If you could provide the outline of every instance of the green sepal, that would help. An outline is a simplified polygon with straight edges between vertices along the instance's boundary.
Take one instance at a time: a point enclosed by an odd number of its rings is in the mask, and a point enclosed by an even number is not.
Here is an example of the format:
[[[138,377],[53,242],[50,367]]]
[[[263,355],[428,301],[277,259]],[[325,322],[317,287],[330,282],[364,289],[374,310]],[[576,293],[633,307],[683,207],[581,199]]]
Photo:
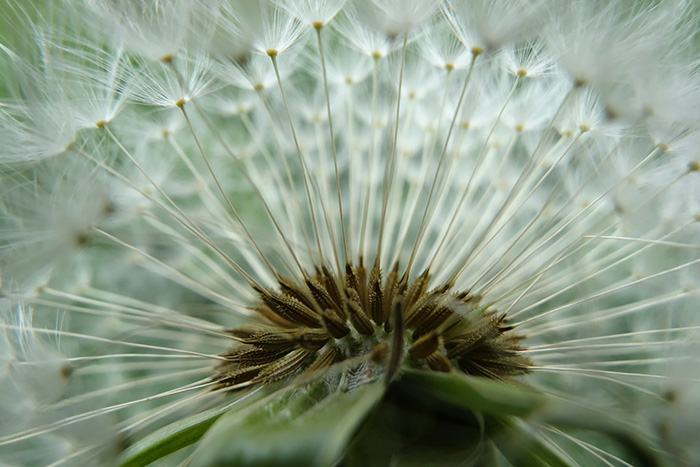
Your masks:
[[[348,392],[336,391],[327,394],[321,384],[306,388],[290,388],[250,406],[243,410],[232,410],[219,420],[209,431],[199,445],[190,465],[194,467],[225,465],[245,466],[249,465],[262,466],[331,466],[341,458],[348,444],[359,427],[384,394],[384,386],[380,383],[370,383]]]
[[[507,383],[456,373],[439,373],[408,369],[403,371],[403,379],[427,398],[432,397],[457,407],[488,416],[492,427],[499,426],[492,435],[497,444],[508,448],[500,451],[517,465],[542,465],[563,466],[572,464],[552,447],[527,431],[517,419],[524,420],[532,426],[545,426],[566,431],[577,430],[600,434],[617,444],[637,465],[652,466],[661,465],[658,457],[637,427],[622,423],[612,414],[550,396],[516,383]],[[516,449],[511,445],[511,441],[515,442]],[[521,444],[527,448],[516,448]]]
[[[251,393],[252,397],[244,396],[222,407],[213,408],[179,420],[157,430],[129,447],[121,454],[118,465],[122,467],[142,467],[197,442],[221,416],[230,410],[240,408],[242,403],[250,403],[260,398],[263,394]]]
[[[468,376],[454,372],[448,373],[432,372],[408,369],[403,371],[403,378],[410,384],[415,385],[422,390],[428,391],[434,396],[453,405],[475,412],[498,416],[509,416],[526,417],[547,404],[547,400],[544,395],[530,388],[520,385],[505,383],[480,377]]]

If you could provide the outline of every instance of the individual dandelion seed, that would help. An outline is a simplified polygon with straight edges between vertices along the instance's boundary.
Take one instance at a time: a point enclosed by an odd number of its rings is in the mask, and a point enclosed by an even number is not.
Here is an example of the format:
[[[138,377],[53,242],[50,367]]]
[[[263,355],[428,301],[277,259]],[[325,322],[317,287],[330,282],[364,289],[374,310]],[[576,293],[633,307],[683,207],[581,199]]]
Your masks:
[[[0,11],[0,187],[0,459],[16,465],[338,465],[695,465],[700,457],[693,439],[697,401],[698,219],[698,80],[695,13],[686,2],[632,2],[501,0],[209,1],[155,0],[32,2],[5,0]]]

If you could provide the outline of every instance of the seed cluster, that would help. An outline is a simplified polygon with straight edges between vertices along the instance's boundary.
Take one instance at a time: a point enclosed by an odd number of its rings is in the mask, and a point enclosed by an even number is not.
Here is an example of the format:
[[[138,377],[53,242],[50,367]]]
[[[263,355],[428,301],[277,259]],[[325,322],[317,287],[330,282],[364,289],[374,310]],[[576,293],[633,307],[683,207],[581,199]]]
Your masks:
[[[260,298],[255,308],[268,321],[266,325],[245,324],[229,330],[238,343],[222,355],[227,360],[217,368],[217,388],[235,388],[276,381],[302,371],[306,373],[322,372],[335,363],[346,362],[357,365],[371,362],[382,367],[387,377],[391,377],[401,365],[444,372],[459,370],[465,373],[499,380],[526,373],[531,363],[522,354],[519,344],[522,339],[507,323],[505,315],[479,305],[480,297],[464,292],[454,292],[450,283],[428,290],[431,274],[427,271],[411,281],[399,275],[397,265],[383,278],[379,267],[366,268],[360,263],[357,267],[347,264],[342,278],[325,267],[306,277],[302,284],[280,277],[278,290],[255,288]]]

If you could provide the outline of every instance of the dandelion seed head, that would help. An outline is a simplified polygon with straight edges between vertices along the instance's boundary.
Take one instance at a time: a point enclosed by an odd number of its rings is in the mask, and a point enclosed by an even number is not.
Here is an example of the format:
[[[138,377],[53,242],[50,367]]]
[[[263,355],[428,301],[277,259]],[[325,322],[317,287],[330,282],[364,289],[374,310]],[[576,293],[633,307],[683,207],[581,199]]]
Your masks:
[[[198,465],[250,463],[354,464],[370,451],[378,464],[417,462],[488,464],[505,459],[515,466],[542,456],[564,464],[694,464],[700,456],[689,435],[696,427],[698,299],[699,235],[698,90],[694,10],[684,2],[625,5],[597,2],[380,0],[354,1],[80,2],[28,5],[12,0],[1,13],[0,62],[0,137],[0,418],[24,421],[0,424],[0,456],[17,465],[173,462]]]

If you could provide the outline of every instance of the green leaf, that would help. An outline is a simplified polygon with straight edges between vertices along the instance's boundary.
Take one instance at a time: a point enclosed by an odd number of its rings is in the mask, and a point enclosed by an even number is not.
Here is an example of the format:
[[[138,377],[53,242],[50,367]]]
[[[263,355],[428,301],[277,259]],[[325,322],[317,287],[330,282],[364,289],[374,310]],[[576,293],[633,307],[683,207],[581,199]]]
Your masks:
[[[469,376],[455,372],[443,373],[414,370],[405,370],[402,377],[410,384],[414,385],[420,390],[428,391],[435,397],[459,407],[472,411],[498,416],[510,416],[525,417],[547,404],[547,400],[544,395],[529,388],[473,376]]]
[[[269,397],[241,411],[231,411],[216,423],[202,440],[191,463],[192,467],[221,465],[290,466],[330,466],[340,458],[353,435],[371,410],[379,401],[384,393],[384,386],[379,383],[371,383],[349,392],[338,391],[326,394],[322,385],[316,385],[306,389],[291,388],[283,391],[273,397]]]
[[[151,463],[198,441],[219,418],[233,407],[237,408],[243,402],[249,403],[254,401],[263,394],[251,393],[247,396],[244,396],[222,407],[212,409],[190,416],[159,429],[126,449],[121,456],[119,466],[124,467],[142,467]]]

